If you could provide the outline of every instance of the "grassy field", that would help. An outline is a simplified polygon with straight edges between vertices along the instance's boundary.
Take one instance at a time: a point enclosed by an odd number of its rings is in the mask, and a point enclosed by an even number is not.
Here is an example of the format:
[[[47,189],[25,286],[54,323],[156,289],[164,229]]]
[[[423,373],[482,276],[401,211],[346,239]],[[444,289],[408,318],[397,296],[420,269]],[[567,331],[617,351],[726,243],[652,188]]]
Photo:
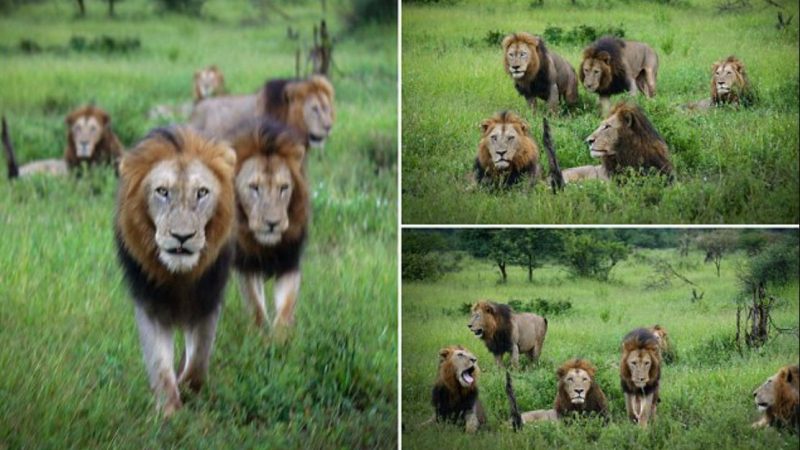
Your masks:
[[[769,430],[752,430],[749,425],[759,417],[750,393],[781,366],[797,362],[800,345],[796,336],[779,335],[760,351],[739,353],[730,343],[735,333],[737,283],[736,268],[746,260],[743,253],[722,261],[720,279],[712,264],[703,264],[703,255],[695,251],[683,259],[673,250],[636,250],[647,257],[665,259],[705,290],[704,299],[693,304],[690,287],[677,280],[665,288],[645,288],[654,275],[653,269],[633,256],[613,269],[610,283],[573,278],[562,268],[550,265],[535,271],[533,283],[527,283],[527,271],[517,267],[510,270],[508,284],[499,284],[499,271],[488,261],[468,259],[461,271],[449,274],[435,283],[403,283],[402,312],[402,446],[410,448],[496,448],[695,449],[700,448],[797,449],[798,437]],[[459,308],[482,297],[498,301],[542,299],[571,302],[572,308],[561,314],[548,316],[549,325],[539,366],[531,364],[522,356],[522,369],[512,372],[518,403],[523,411],[551,408],[556,390],[555,369],[569,357],[588,357],[598,368],[597,379],[609,400],[612,419],[606,427],[599,420],[587,419],[571,425],[552,423],[528,424],[516,435],[510,427],[508,403],[504,389],[505,375],[486,348],[466,327],[469,317]],[[627,421],[619,380],[619,348],[622,337],[631,329],[658,323],[666,327],[677,350],[677,361],[662,368],[661,402],[655,424],[645,432]],[[434,414],[429,400],[437,368],[437,350],[447,345],[462,344],[476,355],[483,374],[479,381],[480,395],[488,416],[488,426],[474,436],[467,436],[462,428],[449,424],[419,425]],[[797,281],[774,292],[782,301],[773,314],[777,325],[798,327],[800,288]]]
[[[101,170],[81,179],[43,177],[0,183],[0,366],[0,448],[365,448],[397,445],[397,338],[396,251],[397,27],[376,24],[348,32],[338,13],[344,2],[328,1],[328,23],[337,40],[333,58],[341,73],[334,75],[338,119],[324,153],[314,153],[308,167],[313,191],[313,213],[293,342],[276,348],[251,323],[234,283],[229,284],[207,385],[197,396],[189,396],[183,411],[166,423],[157,418],[146,377],[129,297],[117,264],[111,232],[116,184],[112,170]],[[208,1],[200,19],[156,13],[150,1],[128,0],[117,5],[117,19],[107,19],[103,2],[87,2],[88,18],[75,19],[75,2],[48,1],[22,7],[0,17],[0,113],[7,115],[20,162],[62,155],[65,136],[63,118],[71,108],[92,100],[109,111],[122,142],[130,147],[154,125],[146,117],[150,107],[159,103],[177,104],[190,100],[193,70],[214,62],[224,71],[230,93],[254,92],[266,78],[293,76],[296,42],[286,39],[286,25],[299,29],[307,47],[313,23],[323,17],[315,0],[303,6],[280,1],[291,22],[271,13],[267,22],[259,22],[250,2]],[[91,40],[102,35],[139,39],[142,48],[122,55],[64,50],[73,35]],[[44,51],[31,55],[19,49],[22,40],[35,40]]]
[[[583,0],[573,7],[565,0],[547,1],[539,8],[533,2],[511,0],[496,2],[444,2],[440,5],[403,4],[402,77],[403,112],[402,187],[403,223],[797,223],[800,218],[800,182],[798,178],[798,88],[798,23],[777,31],[777,9],[760,1],[741,13],[717,14],[717,0],[680,0],[676,2]],[[520,186],[504,191],[471,187],[468,181],[477,149],[480,121],[505,108],[520,113],[531,123],[535,141],[542,143],[541,101],[535,118],[502,67],[502,55],[496,36],[523,30],[542,35],[547,27],[561,27],[566,33],[583,24],[600,29],[623,28],[626,38],[643,41],[655,48],[660,60],[656,98],[636,98],[669,145],[678,181],[669,187],[647,181],[624,186],[594,182],[572,185],[555,197],[543,184],[534,188]],[[733,53],[742,59],[761,99],[755,107],[745,110],[725,108],[709,112],[684,112],[678,106],[708,97],[711,64]],[[594,163],[583,141],[601,122],[597,98],[579,85],[579,106],[550,120],[561,168]],[[577,68],[585,43],[551,43],[547,44]],[[798,14],[798,2],[781,1],[783,15]]]

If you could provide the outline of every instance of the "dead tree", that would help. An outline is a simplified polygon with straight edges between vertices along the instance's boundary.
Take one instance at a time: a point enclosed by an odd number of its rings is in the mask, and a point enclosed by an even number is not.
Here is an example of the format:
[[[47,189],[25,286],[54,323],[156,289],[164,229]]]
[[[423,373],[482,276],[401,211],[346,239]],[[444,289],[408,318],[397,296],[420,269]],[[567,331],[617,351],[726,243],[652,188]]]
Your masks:
[[[328,76],[333,63],[333,44],[328,32],[327,26],[325,20],[322,20],[318,29],[316,25],[313,28],[313,45],[308,58],[311,63],[312,73]]]
[[[5,116],[2,116],[2,130],[1,134],[2,142],[6,156],[8,175],[8,179],[16,179],[19,175],[19,171],[15,156],[15,153],[9,136],[7,124]]]
[[[547,118],[543,118],[543,143],[548,154],[549,168],[549,176],[551,188],[554,194],[563,189],[565,184],[560,166],[555,153],[554,144],[550,131],[549,125]]]
[[[83,17],[86,15],[86,11],[85,7],[84,0],[76,0],[78,5],[79,10],[79,14],[82,18]]]

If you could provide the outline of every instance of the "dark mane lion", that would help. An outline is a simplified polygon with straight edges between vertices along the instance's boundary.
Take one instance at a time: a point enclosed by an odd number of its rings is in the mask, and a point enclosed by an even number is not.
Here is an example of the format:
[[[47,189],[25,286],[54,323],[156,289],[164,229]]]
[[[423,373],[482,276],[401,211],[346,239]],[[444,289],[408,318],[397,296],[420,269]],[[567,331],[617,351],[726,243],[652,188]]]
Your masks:
[[[625,67],[623,60],[623,52],[626,44],[623,40],[613,37],[606,36],[599,39],[583,51],[583,60],[599,60],[605,62],[608,68],[603,75],[596,93],[603,95],[610,95],[622,93],[628,91],[629,87]],[[579,79],[583,83],[586,78],[582,69],[579,73]]]
[[[774,375],[768,378],[766,382],[753,392],[754,401],[759,410],[763,412],[761,419],[752,425],[756,428],[766,426],[770,426],[782,429],[787,429],[796,433],[800,434],[800,365],[787,365],[782,368]]]
[[[646,427],[650,421],[654,420],[659,399],[659,393],[661,370],[661,357],[658,340],[654,334],[645,328],[639,328],[630,332],[624,337],[622,345],[622,356],[620,364],[620,378],[621,386],[626,402],[626,407],[629,418],[642,427]]]
[[[475,432],[480,425],[485,423],[486,419],[482,404],[479,399],[478,382],[480,371],[475,356],[461,345],[442,348],[439,353],[439,371],[432,392],[432,403],[435,409],[435,420],[440,421],[446,421],[456,423],[464,423],[468,433]]]
[[[749,80],[744,64],[735,56],[731,55],[724,60],[716,62],[712,67],[711,92],[711,104],[717,106],[725,104],[732,104],[746,106],[752,105],[755,101],[755,95]]]

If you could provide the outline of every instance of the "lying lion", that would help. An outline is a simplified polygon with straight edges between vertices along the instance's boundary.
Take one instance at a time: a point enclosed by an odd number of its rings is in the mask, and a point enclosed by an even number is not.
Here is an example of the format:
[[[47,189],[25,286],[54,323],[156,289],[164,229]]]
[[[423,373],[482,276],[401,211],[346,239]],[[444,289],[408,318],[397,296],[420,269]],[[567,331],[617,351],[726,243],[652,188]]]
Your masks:
[[[763,413],[762,417],[751,425],[755,428],[759,428],[769,426],[781,428],[787,428],[800,434],[800,365],[787,365],[779,370],[776,374],[770,377],[758,388],[753,393],[753,397],[759,411]]]
[[[706,110],[710,108],[726,105],[730,105],[747,107],[752,105],[755,101],[755,92],[749,80],[744,64],[735,56],[731,55],[724,60],[715,62],[711,69],[710,97],[701,101],[685,105],[685,109],[696,110]]]

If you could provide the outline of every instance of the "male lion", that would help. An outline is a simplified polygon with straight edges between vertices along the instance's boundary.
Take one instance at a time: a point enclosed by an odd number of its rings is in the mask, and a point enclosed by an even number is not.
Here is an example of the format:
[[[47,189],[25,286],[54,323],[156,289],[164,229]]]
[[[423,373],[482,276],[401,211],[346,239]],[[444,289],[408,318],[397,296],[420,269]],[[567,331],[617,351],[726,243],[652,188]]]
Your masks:
[[[442,348],[439,352],[439,364],[438,375],[432,391],[432,402],[435,409],[434,420],[464,423],[466,433],[474,433],[482,425],[486,424],[486,419],[483,407],[478,397],[479,393],[477,383],[480,373],[476,357],[461,345]]]
[[[762,417],[751,425],[755,428],[770,426],[790,429],[800,434],[800,365],[787,365],[779,370],[776,374],[770,377],[758,388],[753,393],[754,400],[759,411],[763,413]]]
[[[540,37],[524,32],[518,32],[506,36],[501,43],[504,53],[504,66],[505,70],[515,82],[515,87],[520,95],[525,97],[533,113],[535,113],[537,98],[545,100],[551,112],[557,112],[559,97],[571,106],[577,102],[577,84],[575,72],[572,66],[559,55],[547,49],[544,42]]]
[[[527,174],[531,183],[535,183],[540,176],[539,155],[539,149],[531,136],[528,124],[516,114],[507,111],[503,111],[483,121],[480,126],[482,134],[479,143],[477,156],[474,165],[474,178],[478,183],[485,182],[497,183],[507,187],[516,183]]]
[[[711,80],[711,91],[710,98],[686,105],[687,109],[699,109],[703,110],[723,105],[750,106],[755,102],[755,92],[752,87],[746,72],[744,64],[736,57],[731,54],[727,59],[715,62],[712,67]]]
[[[21,166],[17,164],[14,150],[9,137],[6,119],[2,117],[2,138],[6,154],[8,173],[9,178],[23,177],[36,173],[47,173],[55,175],[63,175],[85,164],[86,166],[109,165],[116,167],[123,152],[123,147],[112,129],[110,116],[107,112],[93,105],[87,105],[75,109],[68,114],[65,120],[67,127],[67,143],[64,153],[63,159],[48,159],[31,162]]]
[[[240,282],[242,294],[254,311],[256,324],[261,327],[267,319],[263,284],[266,278],[275,277],[274,296],[276,315],[272,325],[277,338],[284,338],[289,326],[293,323],[295,306],[300,288],[300,260],[306,236],[310,212],[309,191],[302,165],[306,149],[300,136],[284,125],[269,119],[258,119],[244,126],[241,134],[233,141],[237,156],[235,184],[238,218],[234,266],[241,275]]]
[[[519,364],[519,353],[526,353],[531,360],[537,362],[541,353],[548,325],[547,319],[532,313],[524,313],[516,314],[510,306],[489,301],[478,301],[472,308],[472,317],[467,327],[478,337],[483,340],[490,352],[494,354],[497,363],[502,366],[502,358],[504,353],[511,352],[511,362],[516,368]]]
[[[314,75],[305,80],[273,80],[268,82],[256,94],[218,97],[204,100],[197,104],[190,119],[190,124],[205,134],[211,136],[228,139],[234,138],[240,123],[256,118],[270,117],[295,129],[305,140],[307,146],[322,147],[330,133],[335,118],[333,85],[322,75]]]
[[[557,369],[558,386],[553,409],[531,411],[523,413],[519,417],[521,423],[564,419],[574,415],[590,415],[595,414],[608,419],[608,404],[604,392],[595,380],[596,369],[589,360],[579,359],[569,359]],[[507,376],[507,391],[511,405],[512,415],[519,414],[511,384],[510,376]]]
[[[655,419],[657,404],[659,400],[660,367],[661,363],[658,340],[655,335],[645,328],[638,328],[627,334],[623,340],[622,347],[622,356],[620,364],[620,373],[621,385],[625,400],[628,417],[643,428],[646,428],[649,422]]]
[[[154,107],[149,111],[148,116],[150,120],[179,120],[184,121],[190,116],[195,105],[199,102],[205,99],[224,94],[225,92],[225,85],[224,76],[219,68],[215,65],[212,65],[194,72],[193,81],[193,102],[187,102],[176,105],[158,105]]]
[[[203,139],[189,129],[155,129],[124,157],[120,165],[120,182],[115,223],[115,235],[118,254],[135,306],[135,315],[149,381],[157,400],[156,408],[168,417],[182,406],[177,384],[186,383],[192,390],[199,390],[206,377],[225,285],[228,277],[231,258],[230,238],[235,218],[235,202],[233,184],[236,155],[228,146]],[[176,327],[183,329],[186,345],[177,377],[173,368],[173,334]]]
[[[584,50],[579,77],[587,91],[597,93],[600,97],[601,112],[604,117],[610,108],[610,95],[627,92],[635,96],[639,90],[649,97],[654,97],[656,90],[656,82],[658,66],[658,56],[652,48],[643,43],[606,36],[597,40]]]
[[[661,352],[662,360],[665,364],[673,363],[677,357],[675,350],[669,338],[668,331],[662,326],[657,324],[647,329],[657,338],[660,354]]]

